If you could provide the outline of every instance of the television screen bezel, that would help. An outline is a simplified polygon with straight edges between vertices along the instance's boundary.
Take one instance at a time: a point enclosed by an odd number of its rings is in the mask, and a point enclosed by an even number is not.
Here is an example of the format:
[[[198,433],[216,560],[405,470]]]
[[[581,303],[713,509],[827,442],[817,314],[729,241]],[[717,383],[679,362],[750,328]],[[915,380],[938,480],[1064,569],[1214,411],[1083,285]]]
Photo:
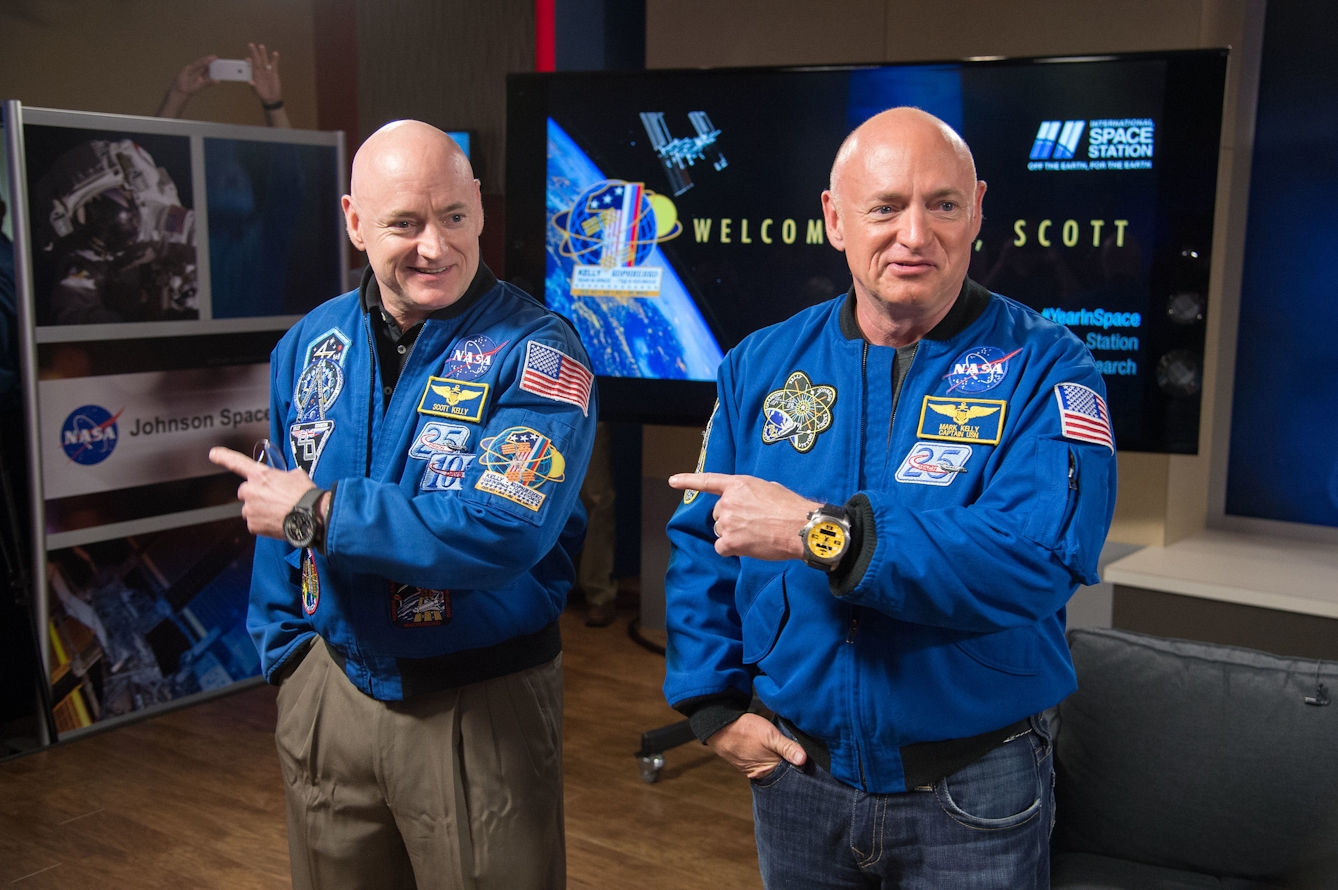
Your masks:
[[[1228,47],[1173,50],[1058,56],[934,59],[909,62],[829,65],[725,67],[606,72],[528,72],[507,74],[506,215],[506,272],[509,279],[544,302],[545,271],[548,85],[558,81],[659,78],[697,76],[847,71],[941,65],[995,67],[1157,60],[1168,62],[1162,132],[1171,131],[1171,138],[1159,138],[1159,180],[1193,182],[1196,198],[1210,208],[1203,231],[1193,240],[1210,252],[1202,258],[1204,315],[1193,338],[1201,361],[1206,341],[1206,306],[1212,283],[1208,272],[1219,207],[1217,184],[1225,103]],[[598,376],[601,420],[668,425],[705,426],[716,398],[716,381],[613,377]],[[1202,418],[1201,392],[1187,401],[1196,419],[1192,445],[1173,448],[1120,446],[1120,450],[1191,454],[1198,453],[1197,430]],[[1185,192],[1159,189],[1155,213],[1160,225],[1172,207],[1186,203]],[[1153,262],[1153,291],[1159,278],[1168,279],[1165,258]],[[1165,409],[1170,397],[1144,405],[1144,417]],[[1205,84],[1218,100],[1205,107],[1201,100]],[[1159,227],[1155,239],[1159,245],[1172,235]],[[1150,365],[1141,372],[1149,376],[1155,373]]]

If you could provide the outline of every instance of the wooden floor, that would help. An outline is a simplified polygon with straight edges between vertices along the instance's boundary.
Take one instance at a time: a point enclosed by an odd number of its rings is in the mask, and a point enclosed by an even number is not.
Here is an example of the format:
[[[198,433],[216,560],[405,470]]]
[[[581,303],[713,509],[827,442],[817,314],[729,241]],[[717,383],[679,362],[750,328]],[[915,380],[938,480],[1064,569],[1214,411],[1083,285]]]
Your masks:
[[[79,890],[181,888],[283,888],[289,885],[280,772],[273,742],[275,689],[263,686],[0,764],[0,888]],[[696,742],[672,751],[659,783],[642,784],[634,756],[640,732],[678,719],[662,698],[663,659],[635,645],[624,632],[628,613],[613,628],[584,628],[577,611],[563,616],[565,691],[565,780],[569,886],[573,888],[760,888],[752,834],[750,794],[746,780]]]

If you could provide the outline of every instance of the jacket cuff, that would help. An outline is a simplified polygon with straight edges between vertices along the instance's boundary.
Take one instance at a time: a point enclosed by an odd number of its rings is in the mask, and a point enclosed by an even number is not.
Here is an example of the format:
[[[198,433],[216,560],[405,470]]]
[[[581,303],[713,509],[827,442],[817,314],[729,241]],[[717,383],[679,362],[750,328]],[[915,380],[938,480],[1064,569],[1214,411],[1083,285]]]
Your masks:
[[[828,575],[829,587],[832,594],[839,598],[851,595],[862,581],[873,559],[877,546],[876,524],[873,509],[866,495],[857,493],[844,505],[851,528],[851,547],[836,569]]]
[[[688,699],[673,705],[674,709],[686,716],[694,734],[703,745],[717,732],[747,713],[752,697],[736,690],[727,690],[725,692]]]

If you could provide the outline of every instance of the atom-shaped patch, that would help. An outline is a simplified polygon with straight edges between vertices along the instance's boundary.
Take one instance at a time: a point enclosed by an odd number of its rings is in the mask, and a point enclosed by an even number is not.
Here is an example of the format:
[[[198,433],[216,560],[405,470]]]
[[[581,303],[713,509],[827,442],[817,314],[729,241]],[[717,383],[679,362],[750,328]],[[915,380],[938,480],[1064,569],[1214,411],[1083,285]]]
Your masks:
[[[831,385],[813,386],[809,377],[803,371],[795,371],[787,379],[783,388],[769,393],[763,404],[764,425],[761,438],[765,444],[774,444],[788,439],[795,449],[802,453],[808,452],[814,445],[819,434],[828,429],[832,421],[831,409],[837,397],[837,390]]]

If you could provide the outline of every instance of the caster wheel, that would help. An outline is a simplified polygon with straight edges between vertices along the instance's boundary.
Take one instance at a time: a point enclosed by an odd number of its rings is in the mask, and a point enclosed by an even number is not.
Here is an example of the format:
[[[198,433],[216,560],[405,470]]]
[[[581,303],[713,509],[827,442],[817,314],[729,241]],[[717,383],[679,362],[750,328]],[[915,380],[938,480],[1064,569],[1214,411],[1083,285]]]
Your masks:
[[[665,764],[665,759],[661,753],[648,756],[642,756],[638,758],[641,780],[645,783],[650,784],[656,782]]]

